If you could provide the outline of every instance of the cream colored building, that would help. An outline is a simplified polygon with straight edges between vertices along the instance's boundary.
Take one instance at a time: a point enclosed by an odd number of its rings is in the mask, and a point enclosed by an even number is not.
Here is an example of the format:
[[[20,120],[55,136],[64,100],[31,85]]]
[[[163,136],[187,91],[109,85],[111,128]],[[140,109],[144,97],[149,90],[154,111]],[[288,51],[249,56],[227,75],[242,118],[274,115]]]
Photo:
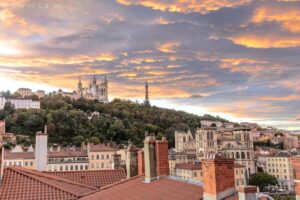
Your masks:
[[[0,109],[3,109],[5,105],[7,102],[11,102],[11,104],[13,104],[16,109],[20,109],[22,108],[27,109],[31,108],[36,109],[40,109],[40,101],[34,101],[30,99],[12,99],[1,97],[0,98]]]
[[[195,151],[196,147],[196,143],[191,132],[191,131],[184,132],[182,131],[175,131],[175,151],[178,152],[191,152]]]
[[[247,170],[245,166],[239,164],[235,164],[234,168],[235,180],[235,186],[236,190],[239,186],[246,185],[247,185],[246,178],[246,172]]]
[[[43,90],[38,90],[35,92],[34,93],[31,89],[27,88],[19,88],[16,92],[22,96],[22,98],[24,98],[32,95],[36,95],[40,98],[43,98],[45,95],[45,91]]]
[[[279,188],[291,191],[294,190],[294,178],[293,171],[291,163],[290,156],[284,153],[279,153],[278,155],[274,156],[267,156],[266,159],[266,172],[272,175],[274,175],[277,179],[279,184],[278,185]]]
[[[32,90],[28,88],[19,88],[16,92],[22,96],[23,98],[26,97],[27,97],[33,94]]]
[[[169,159],[169,170],[170,176],[175,176],[176,174],[175,168],[176,166],[176,160],[174,159],[170,160],[172,159]]]
[[[184,180],[191,181],[202,182],[203,180],[202,167],[201,163],[179,163],[181,164],[176,164],[175,169],[175,175],[176,177]]]
[[[113,157],[117,150],[108,145],[98,145],[88,144],[88,151],[89,165],[89,169],[93,170],[106,169],[112,169],[113,167]]]
[[[205,127],[197,129],[196,136],[196,147],[198,159],[201,160],[205,158],[214,158],[218,154],[223,154],[229,158],[235,159],[235,163],[242,165],[246,167],[246,174],[247,180],[251,174],[255,173],[256,171],[254,160],[254,150],[253,141],[250,135],[250,129],[245,127],[238,127],[233,129],[229,129],[220,131],[215,127]]]

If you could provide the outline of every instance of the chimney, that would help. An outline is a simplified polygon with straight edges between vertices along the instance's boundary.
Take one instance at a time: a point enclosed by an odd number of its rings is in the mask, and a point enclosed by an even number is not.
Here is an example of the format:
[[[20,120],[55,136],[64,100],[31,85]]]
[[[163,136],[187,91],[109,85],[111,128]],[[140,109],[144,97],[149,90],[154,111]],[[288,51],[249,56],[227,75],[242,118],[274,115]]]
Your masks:
[[[1,120],[0,123],[0,138],[1,136],[2,135],[6,133],[6,124],[4,120]]]
[[[295,156],[291,158],[291,159],[294,175],[295,190],[296,194],[296,200],[300,200],[300,156]]]
[[[149,183],[150,182],[157,179],[156,167],[156,163],[155,144],[156,144],[155,140],[156,140],[155,136],[148,136],[145,138],[144,145],[144,150],[145,168],[145,182]]]
[[[158,177],[165,176],[169,175],[169,169],[168,152],[168,142],[164,136],[161,141],[157,140],[156,143],[156,165],[157,175]]]
[[[127,178],[130,178],[136,176],[138,174],[137,163],[137,153],[134,149],[132,145],[129,145],[126,150],[126,166]]]
[[[204,189],[203,199],[206,200],[219,200],[223,199],[232,195],[236,192],[235,189],[234,166],[234,160],[232,159],[219,158],[215,159],[204,159],[202,162]]]
[[[2,144],[0,140],[0,184],[1,184],[3,175],[3,171],[4,165],[3,167],[4,163],[4,147],[2,147]]]
[[[141,176],[139,175],[144,175],[145,173],[145,163],[144,156],[144,152],[143,150],[139,150],[137,154],[138,164],[138,175]]]
[[[36,137],[35,152],[36,170],[41,171],[46,171],[47,169],[47,150],[48,152],[47,143],[48,137],[47,132],[47,128],[45,125],[45,129],[43,134],[41,131],[40,131],[36,133]]]
[[[238,188],[238,192],[239,200],[257,200],[256,194],[258,189],[256,186],[241,186]]]
[[[160,177],[169,175],[169,171],[168,150],[168,142],[164,136],[161,140],[156,140],[155,136],[147,136],[144,142],[144,159],[145,167],[144,165],[145,171],[145,182],[150,182],[154,180],[159,179]],[[142,169],[140,172],[142,173]]]

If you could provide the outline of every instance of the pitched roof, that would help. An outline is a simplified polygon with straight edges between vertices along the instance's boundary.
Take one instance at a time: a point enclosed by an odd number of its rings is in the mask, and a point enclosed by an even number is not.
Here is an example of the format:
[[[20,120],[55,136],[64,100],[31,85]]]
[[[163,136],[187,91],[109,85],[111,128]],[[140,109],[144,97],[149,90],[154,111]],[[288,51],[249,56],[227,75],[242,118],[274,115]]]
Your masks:
[[[0,189],[1,199],[10,200],[36,200],[41,199],[48,200],[52,199],[59,200],[68,200],[77,199],[94,191],[98,189],[97,188],[79,183],[66,179],[59,177],[40,172],[19,167],[9,167],[4,170],[3,178]]]
[[[117,151],[117,150],[110,146],[103,144],[93,145],[95,144],[90,144],[90,152],[106,151]]]
[[[201,170],[202,168],[202,167],[201,163],[179,163],[178,165],[177,163],[175,168],[178,169],[193,170]]]
[[[159,199],[168,200],[200,200],[203,195],[203,190],[202,186],[197,185],[184,182],[180,181],[172,180],[168,178],[164,178],[148,183],[143,182],[145,177],[135,177],[130,179],[102,188],[102,190],[98,191],[80,198],[82,200],[142,200],[140,199],[147,200]]]
[[[72,149],[63,148],[62,150],[58,151],[48,151],[48,157],[50,158],[54,158],[71,157],[88,157],[87,151],[85,150],[80,150],[76,149],[72,150]]]
[[[4,154],[4,160],[22,159],[34,159],[35,157],[33,152],[11,152],[5,151]]]
[[[59,171],[53,172],[48,172],[46,173],[62,177],[80,183],[92,186],[97,188],[101,188],[108,185],[121,181],[126,179],[126,173],[122,170],[117,170],[111,169],[109,170],[95,170],[75,171],[71,171],[57,172]]]

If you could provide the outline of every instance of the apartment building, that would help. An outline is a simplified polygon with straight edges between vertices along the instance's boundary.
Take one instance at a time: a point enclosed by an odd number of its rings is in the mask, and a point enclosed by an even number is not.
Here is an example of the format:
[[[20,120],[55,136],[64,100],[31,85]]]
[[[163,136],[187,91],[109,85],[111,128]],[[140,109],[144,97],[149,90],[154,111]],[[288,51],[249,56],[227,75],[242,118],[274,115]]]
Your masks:
[[[293,171],[291,163],[291,156],[285,153],[279,153],[278,155],[274,156],[270,156],[266,157],[266,172],[276,177],[278,181],[278,187],[282,189],[292,191],[294,188],[294,178]]]

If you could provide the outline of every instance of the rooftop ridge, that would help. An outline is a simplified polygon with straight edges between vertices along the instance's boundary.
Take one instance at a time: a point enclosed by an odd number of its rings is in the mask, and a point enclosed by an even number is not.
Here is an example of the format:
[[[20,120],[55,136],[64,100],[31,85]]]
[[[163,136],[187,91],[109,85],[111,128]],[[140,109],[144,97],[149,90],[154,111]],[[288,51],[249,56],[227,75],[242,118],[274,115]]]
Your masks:
[[[49,186],[53,187],[57,189],[68,193],[75,196],[80,197],[84,195],[75,194],[74,192],[73,192],[63,188],[56,186],[56,185],[43,180],[41,180],[35,177],[36,176],[40,177],[54,180],[60,182],[64,182],[69,184],[73,184],[78,186],[87,188],[95,190],[97,190],[98,189],[91,186],[86,185],[76,182],[66,179],[53,175],[51,175],[33,170],[27,170],[23,168],[14,166],[13,167],[9,167],[7,168],[23,175],[31,178],[35,180],[43,183]]]
[[[120,181],[109,185],[103,187],[97,190],[91,192],[83,196],[86,196],[102,191],[110,188],[121,184],[137,178],[142,177],[138,175],[139,176],[136,176],[123,180]]]

